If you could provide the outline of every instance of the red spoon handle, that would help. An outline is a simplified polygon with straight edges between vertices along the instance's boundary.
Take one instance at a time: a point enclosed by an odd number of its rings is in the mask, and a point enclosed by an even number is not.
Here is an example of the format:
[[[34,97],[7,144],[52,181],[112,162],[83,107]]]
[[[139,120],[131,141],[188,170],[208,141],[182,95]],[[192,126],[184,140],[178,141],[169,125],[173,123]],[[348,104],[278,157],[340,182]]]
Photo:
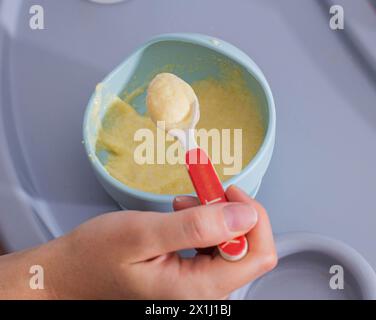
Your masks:
[[[191,180],[201,203],[206,205],[214,203],[227,202],[224,190],[217,174],[210,160],[205,151],[199,148],[197,148],[186,151],[186,164]],[[229,241],[218,245],[219,253],[227,260],[234,261],[239,260],[244,257],[248,249],[248,244],[245,236],[241,236]]]

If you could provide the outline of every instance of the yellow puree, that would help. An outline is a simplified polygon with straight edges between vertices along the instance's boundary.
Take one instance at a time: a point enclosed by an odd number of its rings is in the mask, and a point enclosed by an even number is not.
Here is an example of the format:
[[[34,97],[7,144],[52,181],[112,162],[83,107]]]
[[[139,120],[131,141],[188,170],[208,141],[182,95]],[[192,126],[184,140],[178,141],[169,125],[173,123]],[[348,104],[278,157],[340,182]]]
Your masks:
[[[184,129],[190,123],[192,110],[196,97],[194,92],[190,85],[175,75],[170,73],[160,73],[152,80],[148,88],[146,102],[150,118],[157,124],[158,121],[164,121],[165,128],[167,131],[174,128],[179,128]]]
[[[184,164],[156,164],[137,164],[134,159],[134,150],[141,142],[134,141],[134,133],[141,128],[149,128],[156,135],[157,128],[149,116],[139,114],[126,102],[116,97],[102,121],[102,128],[99,130],[95,152],[108,151],[108,157],[105,167],[112,176],[132,188],[158,194],[182,194],[194,192],[188,173]],[[263,140],[265,132],[260,111],[255,99],[246,86],[240,73],[227,80],[217,80],[211,78],[195,82],[192,86],[198,98],[200,106],[200,119],[196,129],[204,128],[208,130],[212,128],[223,129],[242,129],[242,167],[246,166],[257,152]],[[214,165],[222,183],[232,176],[223,174],[223,168],[229,165],[221,164]],[[166,149],[174,142],[166,141]],[[233,150],[224,150],[232,155]],[[210,157],[211,152],[209,147],[208,153]],[[233,134],[230,140],[233,141]]]

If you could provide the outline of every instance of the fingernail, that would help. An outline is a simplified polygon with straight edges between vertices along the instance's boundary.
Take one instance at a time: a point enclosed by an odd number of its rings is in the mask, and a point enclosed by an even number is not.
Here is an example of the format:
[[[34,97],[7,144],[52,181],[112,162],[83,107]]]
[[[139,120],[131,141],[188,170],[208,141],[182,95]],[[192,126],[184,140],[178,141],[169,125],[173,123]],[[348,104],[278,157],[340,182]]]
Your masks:
[[[223,211],[224,211],[225,222],[229,230],[233,232],[245,231],[255,225],[257,221],[257,211],[249,204],[237,203],[233,203],[224,207]]]
[[[195,200],[195,198],[191,196],[186,196],[182,195],[184,196],[176,196],[174,200],[176,201],[174,202],[185,202],[189,201],[190,202]]]

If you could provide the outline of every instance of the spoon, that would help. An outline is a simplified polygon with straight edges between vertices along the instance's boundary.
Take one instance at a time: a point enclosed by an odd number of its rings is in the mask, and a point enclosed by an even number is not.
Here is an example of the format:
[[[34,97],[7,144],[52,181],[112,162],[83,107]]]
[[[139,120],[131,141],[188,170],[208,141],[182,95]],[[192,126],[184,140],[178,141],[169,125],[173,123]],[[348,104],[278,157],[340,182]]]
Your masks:
[[[221,183],[217,174],[206,152],[197,145],[194,133],[194,131],[200,117],[200,111],[199,102],[195,93],[193,103],[191,103],[190,118],[183,125],[178,128],[169,129],[165,127],[160,126],[161,129],[165,130],[171,135],[177,138],[185,150],[185,160],[187,169],[192,182],[201,204],[207,205],[215,203],[226,202],[228,201]],[[247,238],[243,235],[220,244],[217,247],[220,254],[225,260],[232,261],[236,261],[241,259],[247,254],[248,248]]]

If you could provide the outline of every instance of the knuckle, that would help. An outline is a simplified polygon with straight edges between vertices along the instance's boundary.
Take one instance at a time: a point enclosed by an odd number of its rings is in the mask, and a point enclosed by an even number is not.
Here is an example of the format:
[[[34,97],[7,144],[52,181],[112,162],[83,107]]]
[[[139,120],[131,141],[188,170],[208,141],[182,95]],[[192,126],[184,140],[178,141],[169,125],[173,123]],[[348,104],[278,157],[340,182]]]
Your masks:
[[[185,224],[184,224],[186,236],[196,243],[201,243],[206,241],[207,237],[206,227],[205,220],[198,210],[195,210],[195,211],[188,215],[187,216],[187,220]]]
[[[277,266],[278,262],[278,258],[276,253],[275,250],[272,251],[265,254],[264,255],[262,259],[262,268],[264,272],[268,272],[272,270]]]

